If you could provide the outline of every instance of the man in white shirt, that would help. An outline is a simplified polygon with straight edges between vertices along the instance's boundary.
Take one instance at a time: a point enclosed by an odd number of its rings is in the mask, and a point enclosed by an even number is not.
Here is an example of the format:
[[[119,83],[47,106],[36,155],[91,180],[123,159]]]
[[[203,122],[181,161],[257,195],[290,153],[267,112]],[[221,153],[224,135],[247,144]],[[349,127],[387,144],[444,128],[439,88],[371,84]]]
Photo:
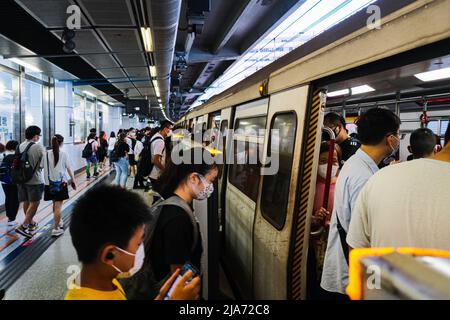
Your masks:
[[[151,146],[152,162],[154,165],[150,174],[150,179],[153,185],[165,169],[166,152],[165,151],[165,141],[164,143],[165,138],[171,135],[172,131],[173,124],[169,121],[162,121],[159,132],[154,135],[150,140]]]
[[[382,160],[398,150],[400,143],[399,133],[400,119],[390,110],[379,108],[374,108],[363,114],[358,121],[358,136],[362,146],[344,165],[338,177],[334,193],[334,206],[330,226],[327,246],[321,282],[321,287],[327,291],[339,294],[335,298],[345,298],[345,289],[348,284],[348,247],[345,240],[349,225],[352,218],[352,214],[357,197],[369,178],[379,170],[378,165]]]
[[[411,247],[450,250],[450,218],[448,202],[450,198],[450,142],[450,125],[446,133],[446,139],[447,143],[442,151],[427,159],[419,159],[386,168],[375,175],[371,178],[361,192],[356,203],[347,239],[348,247],[355,248],[382,247]]]

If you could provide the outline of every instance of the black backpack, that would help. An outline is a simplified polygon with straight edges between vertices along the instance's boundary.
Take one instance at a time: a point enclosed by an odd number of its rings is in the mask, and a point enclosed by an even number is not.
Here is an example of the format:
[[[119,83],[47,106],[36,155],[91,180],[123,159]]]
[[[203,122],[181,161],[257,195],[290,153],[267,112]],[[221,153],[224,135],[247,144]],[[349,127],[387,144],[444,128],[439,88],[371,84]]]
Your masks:
[[[94,142],[88,142],[85,146],[82,152],[82,158],[87,159],[91,158],[93,153],[92,148],[92,143]]]
[[[145,258],[143,266],[135,275],[130,278],[119,280],[124,289],[126,296],[129,300],[149,300],[154,299],[159,292],[160,288],[163,283],[156,281],[151,260],[152,253],[151,251],[154,235],[160,214],[165,204],[166,205],[174,205],[182,208],[189,216],[192,222],[194,237],[191,249],[191,254],[195,249],[199,239],[198,235],[199,231],[198,224],[191,208],[187,203],[177,196],[173,196],[165,200],[162,199],[155,203],[150,209],[151,219],[146,223],[145,228],[144,244],[145,250]]]
[[[151,146],[154,141],[159,140],[164,140],[161,136],[157,136],[150,140],[150,142],[145,144],[143,149],[140,155],[140,159],[138,165],[138,174],[143,177],[150,175],[154,165],[152,161],[152,157]]]
[[[13,154],[9,154],[5,156],[4,156],[3,160],[0,165],[0,181],[6,184],[10,184],[12,183],[11,178],[11,165],[15,155]]]
[[[17,148],[11,163],[11,180],[13,184],[23,184],[31,180],[36,170],[40,163],[41,159],[37,162],[34,169],[29,161],[28,152],[34,143],[30,142],[24,151],[20,154],[20,144]]]

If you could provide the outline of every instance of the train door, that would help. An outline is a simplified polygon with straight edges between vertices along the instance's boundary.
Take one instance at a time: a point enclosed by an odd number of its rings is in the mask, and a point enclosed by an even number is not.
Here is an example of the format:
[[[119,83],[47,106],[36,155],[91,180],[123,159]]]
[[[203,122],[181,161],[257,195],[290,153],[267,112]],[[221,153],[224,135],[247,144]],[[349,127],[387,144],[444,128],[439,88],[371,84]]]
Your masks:
[[[268,103],[268,98],[237,107],[235,112],[234,129],[233,139],[230,152],[233,156],[233,164],[228,165],[228,177],[226,189],[226,216],[225,223],[226,237],[224,262],[232,277],[242,298],[249,299],[253,296],[252,266],[253,262],[253,234],[256,205],[260,181],[260,162],[258,158],[259,150],[263,147]]]
[[[257,210],[254,235],[253,270],[254,295],[255,299],[287,299],[287,269],[289,253],[289,242],[294,213],[295,197],[298,186],[298,176],[306,103],[308,92],[308,87],[300,87],[271,96],[267,118],[266,135],[263,162],[267,171],[262,177],[262,185]]]
[[[221,153],[220,155],[222,158],[222,164],[219,165],[218,188],[219,210],[218,209],[219,217],[219,230],[221,234],[220,239],[221,255],[223,252],[225,241],[224,234],[225,236],[225,221],[226,217],[225,200],[226,180],[228,168],[226,164],[227,162],[227,155],[228,149],[227,145],[228,141],[230,125],[232,122],[232,107],[221,110],[221,119],[219,127],[219,139],[221,139],[217,141],[217,147]]]

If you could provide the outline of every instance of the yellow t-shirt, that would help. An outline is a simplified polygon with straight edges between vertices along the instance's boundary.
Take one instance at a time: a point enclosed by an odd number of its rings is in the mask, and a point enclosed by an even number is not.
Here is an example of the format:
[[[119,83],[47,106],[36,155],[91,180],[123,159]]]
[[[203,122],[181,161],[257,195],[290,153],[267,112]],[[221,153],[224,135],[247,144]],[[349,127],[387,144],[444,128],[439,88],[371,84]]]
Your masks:
[[[116,290],[110,291],[102,291],[89,288],[85,287],[81,287],[77,288],[74,283],[65,295],[65,300],[127,300],[125,293],[122,287],[119,282],[115,279],[113,279],[112,283],[116,286]]]

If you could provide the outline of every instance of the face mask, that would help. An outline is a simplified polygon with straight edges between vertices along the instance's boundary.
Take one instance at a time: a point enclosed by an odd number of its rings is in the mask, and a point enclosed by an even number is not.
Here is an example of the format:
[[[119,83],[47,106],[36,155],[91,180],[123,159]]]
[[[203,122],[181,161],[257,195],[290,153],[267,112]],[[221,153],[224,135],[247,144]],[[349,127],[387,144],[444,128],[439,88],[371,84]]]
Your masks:
[[[117,276],[118,279],[130,278],[131,277],[139,271],[142,267],[144,262],[145,256],[144,244],[142,243],[139,247],[136,253],[134,254],[131,253],[118,247],[116,247],[118,250],[128,255],[133,256],[135,257],[133,266],[129,271],[125,272],[121,271],[120,269],[113,265],[111,266],[120,273]]]
[[[395,156],[400,147],[400,141],[397,137],[393,136],[397,141],[398,139],[398,143],[395,148],[389,143],[390,148],[391,146],[392,152],[388,157]]]
[[[319,176],[323,178],[324,179],[326,179],[327,170],[328,166],[328,164],[321,164],[323,165],[319,165],[318,172]],[[335,177],[336,176],[339,169],[339,167],[338,165],[334,165],[332,166],[331,177]]]
[[[214,191],[214,186],[213,184],[208,182],[203,176],[199,174],[200,179],[205,187],[203,191],[197,192],[196,199],[199,200],[203,200],[210,197]]]

